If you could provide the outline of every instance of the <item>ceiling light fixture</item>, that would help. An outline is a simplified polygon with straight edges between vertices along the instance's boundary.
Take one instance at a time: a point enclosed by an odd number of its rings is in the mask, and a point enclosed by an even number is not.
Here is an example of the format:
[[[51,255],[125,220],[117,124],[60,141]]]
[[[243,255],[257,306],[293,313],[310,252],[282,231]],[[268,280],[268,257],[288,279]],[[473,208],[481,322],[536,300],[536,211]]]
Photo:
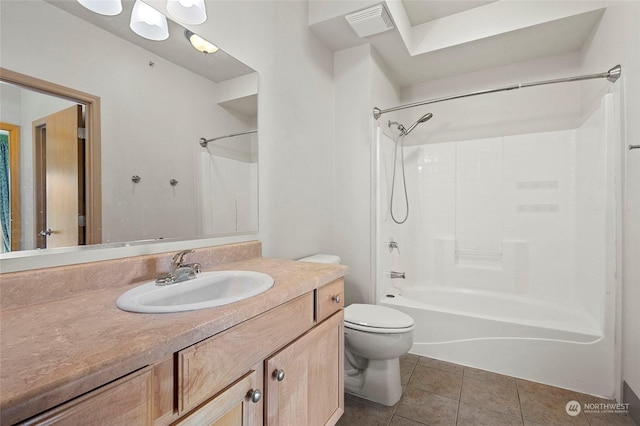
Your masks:
[[[145,38],[156,41],[166,40],[169,36],[167,19],[163,14],[140,0],[136,0],[131,14],[130,27],[135,33]]]
[[[185,30],[184,34],[187,39],[194,48],[200,52],[207,54],[210,53],[215,53],[219,48],[213,44],[206,40],[189,30]]]
[[[167,0],[167,10],[172,17],[181,22],[187,24],[201,24],[205,22],[207,18],[206,8],[204,0]]]
[[[79,4],[92,11],[96,13],[109,16],[113,16],[117,15],[122,12],[123,9],[121,0],[77,0]]]

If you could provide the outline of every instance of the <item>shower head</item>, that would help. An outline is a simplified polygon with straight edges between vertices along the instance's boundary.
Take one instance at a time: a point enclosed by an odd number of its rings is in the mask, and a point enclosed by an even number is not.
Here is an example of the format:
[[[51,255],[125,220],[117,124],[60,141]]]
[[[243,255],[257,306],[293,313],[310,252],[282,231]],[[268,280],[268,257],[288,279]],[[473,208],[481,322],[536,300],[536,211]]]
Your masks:
[[[421,117],[413,124],[407,129],[403,129],[403,135],[408,135],[417,125],[425,122],[429,120],[433,117],[433,113],[427,113]]]

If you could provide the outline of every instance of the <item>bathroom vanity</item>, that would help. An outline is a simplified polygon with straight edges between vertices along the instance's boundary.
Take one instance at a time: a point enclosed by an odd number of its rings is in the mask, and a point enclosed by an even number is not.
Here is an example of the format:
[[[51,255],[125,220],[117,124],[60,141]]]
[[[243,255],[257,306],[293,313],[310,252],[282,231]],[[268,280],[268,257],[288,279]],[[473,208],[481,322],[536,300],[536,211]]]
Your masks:
[[[140,280],[125,286],[96,288],[59,299],[18,306],[15,297],[17,273],[3,276],[3,293],[15,293],[12,302],[3,296],[1,357],[1,424],[120,425],[316,425],[335,424],[343,412],[343,299],[345,267],[241,255],[241,260],[224,254],[222,246],[198,250],[193,256],[207,270],[221,269],[252,270],[272,275],[276,284],[267,292],[239,302],[204,310],[167,314],[139,314],[122,311],[115,306],[116,298]],[[136,262],[130,259],[67,267],[69,276],[84,268],[83,273],[98,277],[100,268],[113,269],[104,263]],[[141,257],[140,262],[158,268],[170,254]],[[35,281],[46,275],[42,270],[29,274]],[[65,275],[63,271],[50,271],[49,278]],[[256,254],[256,247],[244,246],[248,251]]]

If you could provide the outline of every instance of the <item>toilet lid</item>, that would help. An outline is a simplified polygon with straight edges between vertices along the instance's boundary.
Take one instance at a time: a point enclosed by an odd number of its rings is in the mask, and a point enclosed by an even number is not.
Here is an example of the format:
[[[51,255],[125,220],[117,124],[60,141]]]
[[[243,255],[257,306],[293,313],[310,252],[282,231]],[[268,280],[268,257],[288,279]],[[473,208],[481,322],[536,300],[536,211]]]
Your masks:
[[[344,311],[345,319],[345,323],[353,324],[361,327],[387,329],[400,329],[411,328],[414,324],[413,318],[406,314],[397,310],[383,306],[366,304],[353,304],[346,307]]]

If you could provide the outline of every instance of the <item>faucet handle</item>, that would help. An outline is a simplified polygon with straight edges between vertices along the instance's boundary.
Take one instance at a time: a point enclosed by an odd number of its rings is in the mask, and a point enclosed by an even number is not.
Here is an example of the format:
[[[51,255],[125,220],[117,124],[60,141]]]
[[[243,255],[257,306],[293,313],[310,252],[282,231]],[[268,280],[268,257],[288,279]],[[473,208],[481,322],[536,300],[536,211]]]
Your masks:
[[[172,257],[172,260],[175,264],[179,265],[183,263],[184,259],[187,254],[190,254],[196,252],[193,250],[184,250],[177,253]]]

